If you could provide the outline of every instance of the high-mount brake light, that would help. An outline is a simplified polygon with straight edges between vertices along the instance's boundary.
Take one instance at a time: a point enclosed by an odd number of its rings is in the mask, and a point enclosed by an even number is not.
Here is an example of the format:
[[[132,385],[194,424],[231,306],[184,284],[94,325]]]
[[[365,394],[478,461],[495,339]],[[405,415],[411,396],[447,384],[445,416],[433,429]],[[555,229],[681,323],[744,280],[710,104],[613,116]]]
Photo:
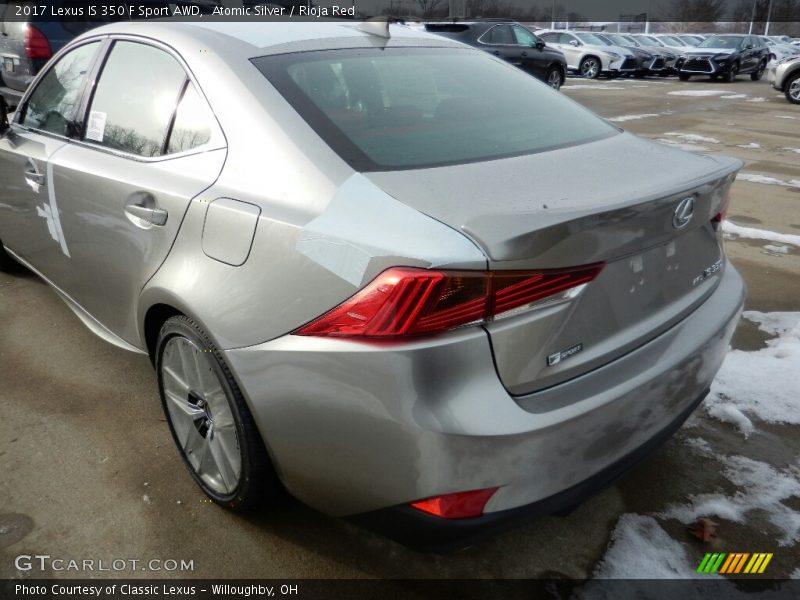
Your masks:
[[[450,271],[397,267],[388,269],[352,297],[322,316],[293,332],[297,335],[329,337],[393,338],[439,333],[468,325],[487,323],[494,318],[531,305],[592,281],[604,267],[604,262],[579,267],[530,271]]]

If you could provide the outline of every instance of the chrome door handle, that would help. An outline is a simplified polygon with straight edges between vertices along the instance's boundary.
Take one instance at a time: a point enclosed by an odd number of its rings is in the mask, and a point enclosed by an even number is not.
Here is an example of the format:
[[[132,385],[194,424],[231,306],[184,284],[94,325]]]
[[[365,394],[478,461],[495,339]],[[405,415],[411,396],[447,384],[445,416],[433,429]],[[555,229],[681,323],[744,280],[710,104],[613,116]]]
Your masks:
[[[45,181],[45,175],[34,171],[26,170],[24,174],[26,179],[31,182],[39,185],[43,185]]]
[[[155,226],[163,226],[167,223],[168,217],[168,212],[164,209],[157,207],[155,199],[150,193],[135,193],[130,196],[124,210],[129,215],[135,217]]]

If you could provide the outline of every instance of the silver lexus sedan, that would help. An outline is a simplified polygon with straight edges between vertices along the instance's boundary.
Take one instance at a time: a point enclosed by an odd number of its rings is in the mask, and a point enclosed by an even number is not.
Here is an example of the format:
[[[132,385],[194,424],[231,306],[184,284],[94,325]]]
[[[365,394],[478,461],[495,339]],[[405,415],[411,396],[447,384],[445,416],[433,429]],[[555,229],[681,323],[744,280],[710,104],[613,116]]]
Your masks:
[[[112,344],[151,357],[173,439],[190,474],[210,499],[232,509],[250,508],[282,489],[321,512],[359,522],[416,547],[453,547],[524,517],[566,510],[616,478],[674,432],[704,397],[725,353],[743,304],[744,284],[723,253],[721,226],[739,160],[691,154],[646,141],[620,130],[521,71],[477,49],[397,25],[317,23],[178,23],[165,21],[111,24],[75,39],[43,69],[0,134],[0,234],[3,266],[15,259],[47,281],[91,330]]]

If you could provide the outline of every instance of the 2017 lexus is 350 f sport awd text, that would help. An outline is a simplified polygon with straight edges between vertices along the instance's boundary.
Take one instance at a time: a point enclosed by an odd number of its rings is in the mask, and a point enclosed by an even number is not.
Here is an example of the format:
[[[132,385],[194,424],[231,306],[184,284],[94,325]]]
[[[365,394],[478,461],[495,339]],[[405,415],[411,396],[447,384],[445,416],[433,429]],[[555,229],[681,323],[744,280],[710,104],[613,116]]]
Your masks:
[[[34,81],[0,135],[0,233],[5,267],[15,259],[46,280],[92,330],[115,345],[151,356],[171,433],[189,472],[208,497],[232,510],[251,507],[281,489],[330,516],[345,517],[421,548],[456,546],[526,516],[566,510],[622,473],[675,431],[702,399],[720,365],[743,305],[744,283],[723,254],[721,225],[739,160],[692,154],[637,138],[611,125],[527,74],[475,48],[399,25],[357,24],[174,23],[164,22],[110,24],[82,35],[60,51]]]

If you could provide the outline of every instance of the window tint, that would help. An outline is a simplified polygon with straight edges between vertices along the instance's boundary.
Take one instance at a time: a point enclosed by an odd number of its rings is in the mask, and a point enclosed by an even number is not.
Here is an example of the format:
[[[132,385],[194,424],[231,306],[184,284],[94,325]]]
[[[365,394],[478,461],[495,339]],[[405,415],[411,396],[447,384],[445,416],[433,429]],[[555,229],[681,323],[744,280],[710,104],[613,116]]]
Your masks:
[[[552,32],[548,32],[540,34],[540,37],[547,42],[556,43],[558,43],[559,34]]]
[[[74,125],[75,111],[80,100],[81,90],[100,44],[96,42],[83,45],[64,55],[47,73],[33,92],[25,108],[22,125],[64,136],[71,134],[71,126]]]
[[[198,93],[193,84],[189,83],[178,107],[173,127],[171,132],[167,150],[169,154],[187,151],[198,147],[208,142],[211,137],[213,116],[206,102]]]
[[[178,98],[187,77],[180,64],[166,52],[148,45],[131,42],[116,42],[101,74],[91,106],[84,139],[118,150],[147,157],[160,155]]]
[[[342,158],[359,171],[423,168],[436,165],[465,163],[536,152],[590,141],[617,134],[616,129],[523,72],[488,58],[482,51],[464,49],[388,48],[292,53],[253,59],[253,63],[264,73],[289,103]]]
[[[523,27],[519,26],[514,26],[513,29],[515,37],[517,44],[529,47],[536,45],[537,39],[535,35],[531,32]]]
[[[510,45],[515,44],[510,27],[506,25],[498,25],[493,27],[482,37],[482,41],[489,44]]]

